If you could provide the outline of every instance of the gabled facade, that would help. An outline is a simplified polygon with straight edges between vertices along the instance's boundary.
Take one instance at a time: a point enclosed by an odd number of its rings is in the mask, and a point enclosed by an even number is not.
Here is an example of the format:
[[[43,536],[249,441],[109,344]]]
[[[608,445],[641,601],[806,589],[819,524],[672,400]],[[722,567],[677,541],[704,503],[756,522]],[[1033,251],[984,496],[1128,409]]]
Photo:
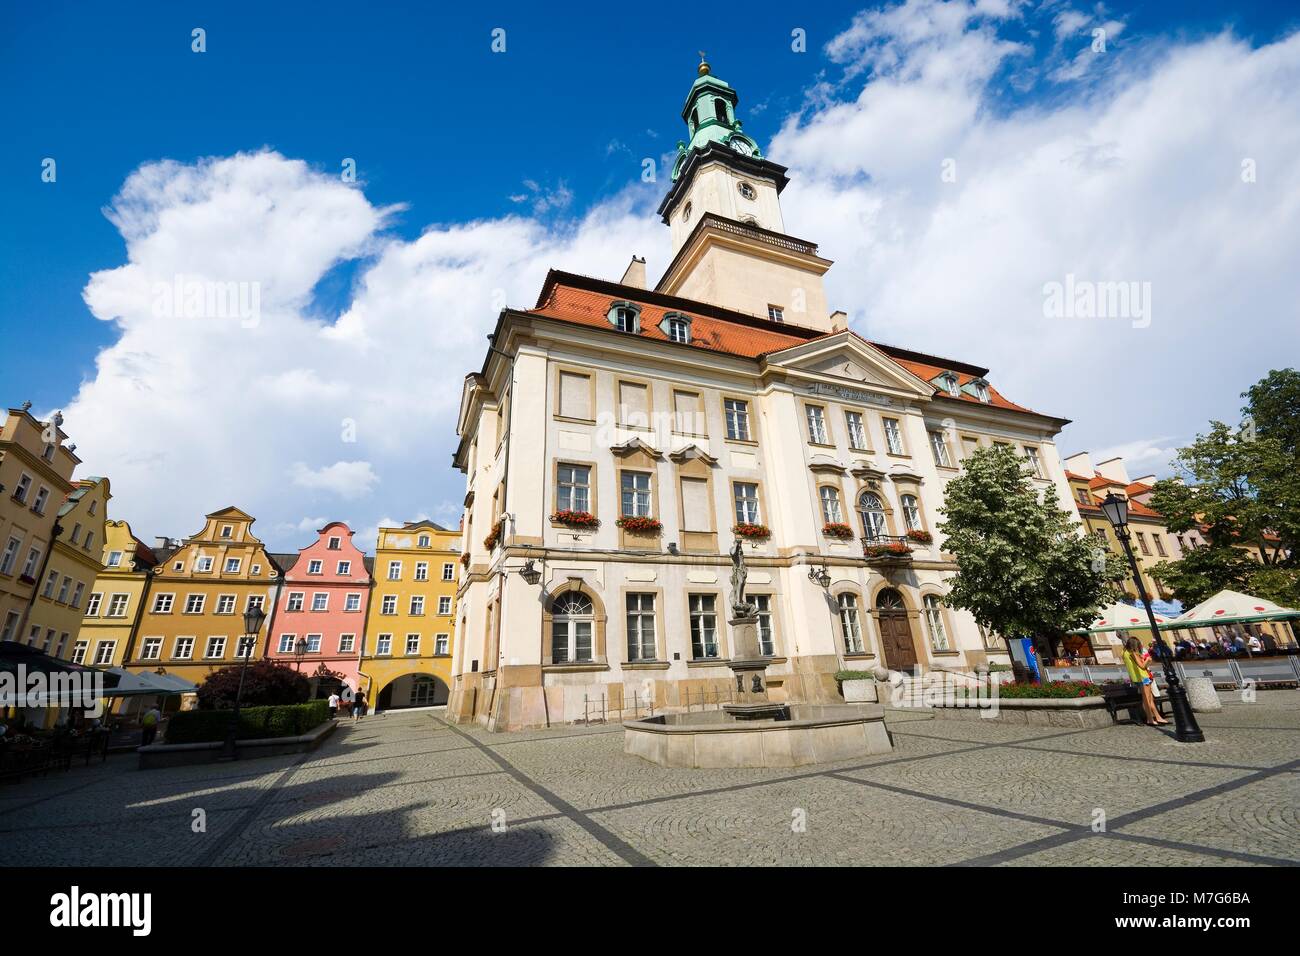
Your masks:
[[[77,663],[96,663],[104,666],[119,667],[130,658],[136,627],[143,613],[158,560],[154,552],[134,535],[128,523],[121,520],[105,520],[103,527],[103,541],[100,570],[94,579],[71,656]]]
[[[282,580],[282,568],[252,532],[253,517],[232,506],[207,515],[203,529],[163,556],[153,571],[153,578],[134,644],[124,666],[133,671],[162,669],[187,681],[200,683],[213,671],[239,662],[241,651],[254,659],[264,654],[267,633],[276,633],[279,625],[274,613]],[[260,605],[268,616],[260,634],[253,640],[243,639],[243,615],[252,603]]]
[[[425,520],[379,528],[373,575],[374,579],[359,674],[370,705],[381,710],[447,703],[450,687],[457,584],[460,570],[461,534]]]
[[[76,641],[95,581],[102,568],[101,553],[110,490],[107,478],[90,478],[78,482],[59,507],[55,526],[54,545],[29,618],[29,629],[34,636],[36,627],[44,628],[44,637],[35,644],[54,657],[74,658]],[[113,664],[112,653],[88,663]]]
[[[354,532],[343,522],[331,522],[318,531],[318,540],[301,550],[285,574],[266,657],[297,668],[312,680],[314,697],[328,696],[335,689],[349,701],[358,687],[360,655],[372,582],[367,559],[352,541]]]
[[[533,309],[503,311],[481,371],[466,378],[455,463],[467,476],[464,541],[470,567],[461,581],[450,715],[504,730],[569,722],[617,709],[634,694],[662,709],[729,692],[731,547],[738,538],[745,545],[749,595],[758,600],[771,694],[805,702],[838,699],[834,673],[841,668],[967,667],[1006,655],[1001,641],[983,639],[970,616],[943,607],[944,579],[956,569],[937,530],[945,486],[977,446],[1004,443],[1021,450],[1043,491],[1067,507],[1068,488],[1053,439],[1065,421],[1012,404],[989,383],[985,368],[864,340],[826,306],[821,276],[830,265],[811,244],[777,232],[784,170],[750,152],[727,148],[719,109],[713,135],[685,150],[662,214],[674,231],[675,257],[656,290],[551,271]],[[734,218],[733,202],[752,203],[754,222]],[[955,393],[931,382],[947,370],[958,380]],[[698,225],[677,224],[688,202]],[[728,120],[734,133],[734,98],[725,98]]]

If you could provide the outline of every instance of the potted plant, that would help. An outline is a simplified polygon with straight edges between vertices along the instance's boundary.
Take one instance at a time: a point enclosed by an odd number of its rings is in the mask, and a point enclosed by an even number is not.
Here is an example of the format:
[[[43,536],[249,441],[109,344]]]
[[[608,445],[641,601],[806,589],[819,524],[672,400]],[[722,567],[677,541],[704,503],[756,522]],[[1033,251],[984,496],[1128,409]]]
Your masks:
[[[929,532],[922,529],[912,529],[907,531],[907,538],[914,542],[922,544],[929,544],[933,542],[933,537]]]
[[[463,568],[468,568],[471,560],[471,556],[469,552],[465,552],[460,555],[460,562]]]
[[[502,517],[494,524],[490,533],[484,540],[484,548],[490,552],[494,549],[501,537],[506,519]]]
[[[868,545],[864,547],[864,557],[869,558],[895,558],[910,557],[911,553],[910,548],[902,542],[891,542],[887,544]]]
[[[659,534],[662,529],[662,524],[658,519],[647,516],[622,516],[616,522],[618,527],[630,533],[643,534]]]
[[[823,525],[823,534],[829,537],[844,540],[850,539],[855,535],[852,529],[848,524],[837,522],[829,522]]]
[[[742,522],[734,526],[732,530],[734,534],[738,537],[755,540],[763,540],[768,539],[771,535],[770,529],[766,525],[755,523]]]
[[[837,672],[835,677],[840,686],[841,693],[847,703],[874,703],[878,701],[878,695],[874,675],[868,671],[849,670],[845,669]]]
[[[551,513],[550,521],[572,528],[596,529],[601,522],[591,512],[564,509]]]

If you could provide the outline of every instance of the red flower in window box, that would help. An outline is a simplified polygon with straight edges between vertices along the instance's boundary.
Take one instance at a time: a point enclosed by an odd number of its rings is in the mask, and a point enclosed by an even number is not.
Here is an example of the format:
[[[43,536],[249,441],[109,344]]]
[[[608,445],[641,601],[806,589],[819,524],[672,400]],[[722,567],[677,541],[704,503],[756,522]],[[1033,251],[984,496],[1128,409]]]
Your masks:
[[[471,560],[471,556],[469,552],[465,552],[460,555],[460,562],[463,567],[468,568]]]
[[[735,525],[732,530],[736,536],[744,538],[757,540],[766,539],[771,536],[771,531],[766,525],[746,522]]]
[[[494,525],[489,535],[485,538],[483,543],[486,550],[492,551],[500,540],[504,527],[505,519],[501,517]]]
[[[836,522],[829,522],[823,525],[823,533],[828,537],[837,538],[843,540],[851,539],[854,535],[853,529],[847,524]]]
[[[616,523],[618,527],[628,532],[644,534],[659,534],[662,530],[662,524],[658,519],[646,516],[623,516],[618,519]]]
[[[864,546],[864,556],[868,558],[885,557],[911,557],[911,551],[907,544],[900,542],[893,542],[886,544]]]
[[[550,515],[550,521],[570,527],[596,529],[600,523],[599,519],[589,512],[572,510],[559,510]]]
[[[930,544],[933,540],[933,536],[927,531],[920,529],[907,530],[907,538],[912,541],[923,544]]]

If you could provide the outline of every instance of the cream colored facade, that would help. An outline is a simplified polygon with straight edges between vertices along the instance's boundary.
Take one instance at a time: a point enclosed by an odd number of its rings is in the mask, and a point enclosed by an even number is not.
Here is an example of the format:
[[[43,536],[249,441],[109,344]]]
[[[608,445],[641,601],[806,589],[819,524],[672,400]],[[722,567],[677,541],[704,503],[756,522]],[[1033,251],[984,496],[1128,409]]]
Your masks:
[[[769,527],[769,538],[745,542],[749,595],[760,600],[772,697],[806,701],[838,700],[835,671],[874,666],[966,669],[991,659],[1007,661],[1001,642],[988,648],[972,618],[941,606],[945,578],[956,569],[937,529],[945,487],[978,445],[1009,443],[1032,460],[1041,489],[1068,510],[1069,489],[1053,439],[1065,421],[1014,406],[988,385],[983,368],[868,343],[827,312],[815,246],[775,235],[780,205],[757,224],[735,219],[725,180],[691,182],[710,163],[691,163],[662,208],[669,223],[690,196],[698,226],[673,234],[677,256],[656,291],[552,272],[533,311],[503,311],[483,371],[468,377],[462,400],[456,463],[468,476],[463,538],[471,563],[461,582],[449,715],[501,730],[580,721],[639,701],[670,709],[730,692],[730,553],[740,517]],[[751,184],[755,200],[775,202],[783,171],[749,159],[732,164],[720,146],[705,155]],[[901,557],[871,557],[867,533],[903,538],[910,529],[932,541],[907,541]],[[550,517],[576,503],[601,521],[596,529],[575,529]],[[660,534],[635,534],[616,525],[627,514],[647,514],[663,523]],[[761,300],[788,310],[797,299],[806,318],[776,322],[759,315]],[[833,522],[852,528],[848,541],[827,532]],[[664,290],[693,290],[693,300]],[[824,569],[828,586],[809,576]]]
[[[41,628],[44,636],[34,644],[53,656],[81,661],[76,652],[76,639],[98,575],[102,569],[101,556],[105,518],[110,492],[107,478],[91,478],[79,482],[59,508],[53,550],[29,616],[29,630],[34,637],[37,628]],[[111,655],[103,658],[87,658],[86,663],[114,664]]]
[[[143,614],[156,560],[152,551],[134,536],[125,520],[109,520],[104,523],[104,542],[102,552],[102,566],[91,589],[72,655],[73,661],[120,668],[130,657],[136,625]]]

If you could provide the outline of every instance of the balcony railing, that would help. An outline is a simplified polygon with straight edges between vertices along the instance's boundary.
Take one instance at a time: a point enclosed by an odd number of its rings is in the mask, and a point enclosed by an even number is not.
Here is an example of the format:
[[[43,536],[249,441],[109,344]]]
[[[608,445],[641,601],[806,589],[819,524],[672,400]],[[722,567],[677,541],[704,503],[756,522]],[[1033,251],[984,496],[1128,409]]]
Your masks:
[[[868,564],[889,564],[910,563],[912,559],[910,540],[907,536],[877,534],[860,538],[862,544],[864,559]]]

